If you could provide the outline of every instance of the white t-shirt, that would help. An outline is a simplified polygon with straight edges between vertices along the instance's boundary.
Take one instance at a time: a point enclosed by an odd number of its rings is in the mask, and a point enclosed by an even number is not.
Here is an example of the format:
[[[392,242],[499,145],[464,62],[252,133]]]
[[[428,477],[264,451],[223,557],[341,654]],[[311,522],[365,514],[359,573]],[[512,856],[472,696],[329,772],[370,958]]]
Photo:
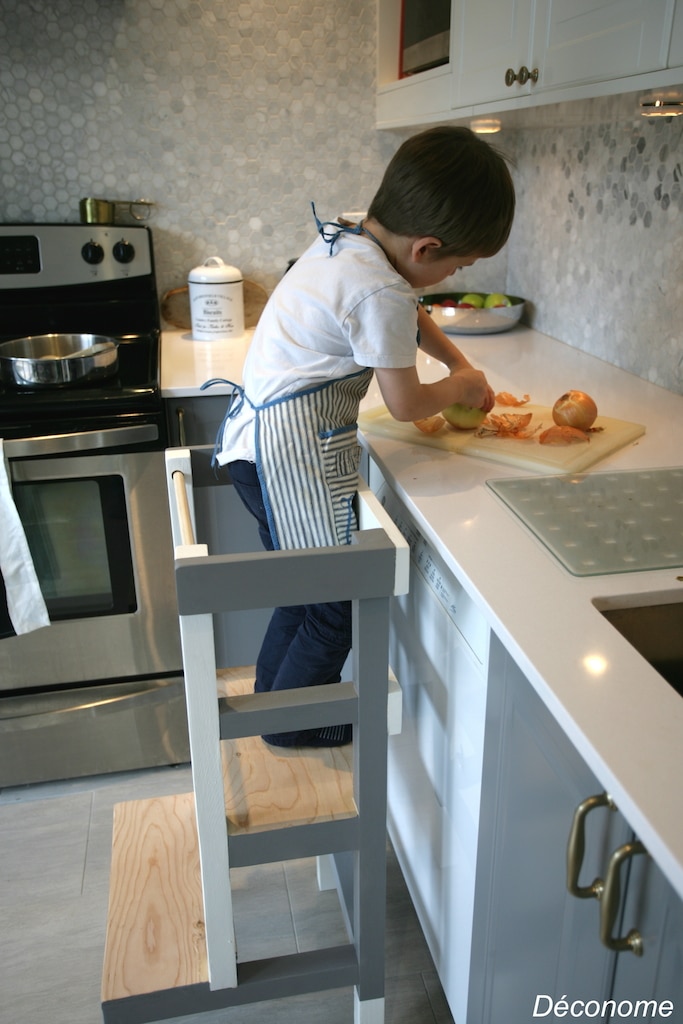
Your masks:
[[[366,367],[403,368],[415,365],[417,346],[417,299],[412,287],[392,267],[382,249],[367,236],[344,233],[337,239],[331,256],[328,242],[319,237],[295,263],[275,289],[261,315],[244,364],[243,377],[245,394],[253,405],[259,405],[328,381],[356,373]],[[255,461],[254,410],[246,399],[239,412],[226,422],[218,461],[221,465],[240,459]]]

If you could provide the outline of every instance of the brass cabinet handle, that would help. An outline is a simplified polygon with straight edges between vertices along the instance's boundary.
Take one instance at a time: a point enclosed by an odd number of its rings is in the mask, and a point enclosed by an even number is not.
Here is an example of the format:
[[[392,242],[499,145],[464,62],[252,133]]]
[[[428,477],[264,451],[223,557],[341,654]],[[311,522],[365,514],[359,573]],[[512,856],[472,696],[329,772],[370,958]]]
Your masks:
[[[585,850],[585,823],[588,814],[596,808],[605,806],[614,811],[616,807],[612,799],[606,792],[586,798],[577,808],[574,814],[570,831],[567,848],[567,888],[571,895],[581,899],[590,898],[600,899],[602,895],[604,886],[602,879],[597,878],[588,886],[579,886],[578,881],[582,867]]]
[[[536,68],[531,71],[523,64],[516,74],[513,68],[507,68],[505,75],[505,82],[506,86],[511,87],[517,81],[520,85],[524,85],[529,81],[536,85],[539,77],[539,69]]]
[[[176,411],[178,426],[179,447],[186,447],[185,409],[179,406]]]
[[[619,952],[630,951],[637,956],[643,956],[643,940],[637,929],[631,929],[625,937],[613,938],[612,933],[619,913],[621,892],[620,879],[621,866],[634,856],[648,853],[645,847],[639,840],[626,844],[615,850],[610,859],[604,884],[600,910],[600,939],[608,949]]]

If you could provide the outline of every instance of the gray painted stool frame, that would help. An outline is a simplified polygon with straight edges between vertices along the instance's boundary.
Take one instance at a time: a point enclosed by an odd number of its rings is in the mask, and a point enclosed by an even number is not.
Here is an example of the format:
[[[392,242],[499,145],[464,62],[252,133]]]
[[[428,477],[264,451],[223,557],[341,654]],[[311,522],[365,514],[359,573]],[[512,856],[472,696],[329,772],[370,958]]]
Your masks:
[[[354,985],[354,1024],[384,1024],[387,707],[389,598],[408,589],[409,555],[407,544],[369,490],[360,487],[357,504],[359,529],[351,546],[299,550],[212,555],[194,540],[194,506],[203,487],[219,484],[210,465],[211,447],[167,451],[167,473],[175,553],[175,565],[205,913],[209,982],[103,1003],[104,1024],[138,1024],[264,1000]],[[355,817],[279,828],[266,832],[227,836],[219,740],[352,721]],[[212,613],[351,599],[353,611],[352,681],[278,693],[216,698]],[[334,878],[350,937],[349,945],[237,964],[235,954],[229,867],[318,855],[320,867]],[[230,483],[223,472],[219,485]]]

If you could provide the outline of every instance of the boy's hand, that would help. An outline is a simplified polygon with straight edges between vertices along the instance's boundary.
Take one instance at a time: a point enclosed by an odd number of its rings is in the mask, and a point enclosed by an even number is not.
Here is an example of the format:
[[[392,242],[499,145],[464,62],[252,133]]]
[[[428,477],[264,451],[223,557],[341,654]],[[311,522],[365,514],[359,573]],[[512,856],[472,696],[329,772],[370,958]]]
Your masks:
[[[449,375],[431,383],[421,383],[415,366],[403,368],[375,368],[375,375],[384,401],[391,415],[399,421],[414,421],[439,413],[453,403],[463,404],[489,412],[495,403],[495,396],[483,373],[466,363],[453,369]]]
[[[460,387],[460,397],[454,397],[452,401],[474,408],[479,408],[488,413],[495,404],[495,394],[482,372],[470,366],[456,369],[450,374],[450,380],[457,380]]]

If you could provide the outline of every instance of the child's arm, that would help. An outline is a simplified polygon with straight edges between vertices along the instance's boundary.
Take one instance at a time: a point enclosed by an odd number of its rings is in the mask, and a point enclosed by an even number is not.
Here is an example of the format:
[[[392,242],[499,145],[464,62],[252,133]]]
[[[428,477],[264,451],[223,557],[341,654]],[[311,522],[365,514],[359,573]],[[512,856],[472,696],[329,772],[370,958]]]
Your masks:
[[[397,369],[375,368],[375,375],[387,408],[394,418],[401,421],[413,421],[437,414],[454,402],[490,411],[494,404],[494,394],[483,373],[472,366],[463,354],[438,327],[425,311],[420,306],[417,312],[421,338],[420,347],[423,352],[443,363],[450,370],[450,375],[434,383],[421,383],[415,367]]]
[[[452,372],[467,367],[472,369],[472,365],[446,334],[442,331],[422,306],[418,304],[418,324],[420,332],[420,349],[426,354],[440,361]]]

